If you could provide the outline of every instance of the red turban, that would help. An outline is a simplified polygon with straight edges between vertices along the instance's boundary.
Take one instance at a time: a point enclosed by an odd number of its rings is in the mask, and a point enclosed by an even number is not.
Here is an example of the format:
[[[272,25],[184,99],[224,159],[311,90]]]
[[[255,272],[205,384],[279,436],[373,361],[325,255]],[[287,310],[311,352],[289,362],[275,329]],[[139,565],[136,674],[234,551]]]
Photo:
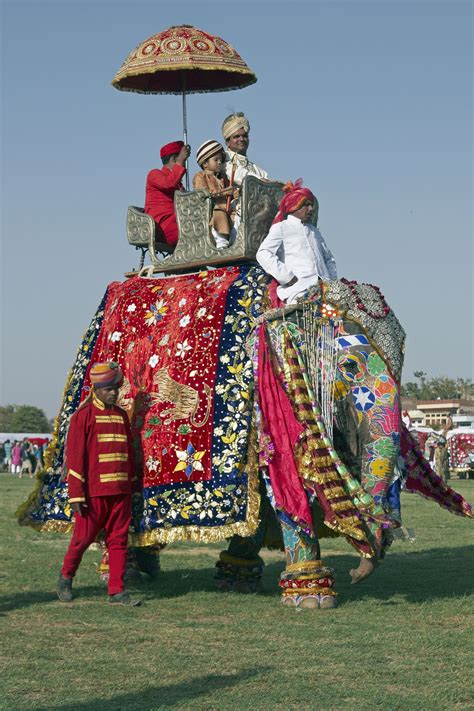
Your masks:
[[[284,220],[288,214],[297,210],[301,207],[305,200],[310,200],[313,204],[317,203],[316,197],[314,195],[309,189],[302,186],[302,180],[298,179],[294,184],[291,182],[286,183],[282,190],[286,193],[285,194],[279,204],[279,209],[274,219],[272,224],[280,222]]]
[[[167,144],[163,146],[160,150],[160,157],[163,158],[174,154],[178,154],[184,145],[184,141],[175,141]]]

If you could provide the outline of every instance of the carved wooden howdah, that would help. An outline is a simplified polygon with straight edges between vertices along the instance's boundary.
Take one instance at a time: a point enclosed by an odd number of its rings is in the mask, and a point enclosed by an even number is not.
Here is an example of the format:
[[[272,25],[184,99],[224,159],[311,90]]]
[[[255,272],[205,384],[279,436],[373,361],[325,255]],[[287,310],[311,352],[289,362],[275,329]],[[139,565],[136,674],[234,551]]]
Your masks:
[[[175,205],[179,234],[179,240],[174,250],[168,245],[156,242],[154,220],[140,208],[129,206],[127,218],[127,235],[129,243],[138,248],[148,246],[151,263],[162,272],[177,272],[204,267],[255,261],[256,252],[268,232],[283,194],[281,184],[276,182],[265,182],[254,176],[246,176],[241,187],[241,220],[234,242],[228,248],[217,250],[211,231],[211,223],[213,206],[210,194],[205,190],[198,190],[190,192],[180,191],[175,192]],[[162,256],[166,251],[169,256]]]

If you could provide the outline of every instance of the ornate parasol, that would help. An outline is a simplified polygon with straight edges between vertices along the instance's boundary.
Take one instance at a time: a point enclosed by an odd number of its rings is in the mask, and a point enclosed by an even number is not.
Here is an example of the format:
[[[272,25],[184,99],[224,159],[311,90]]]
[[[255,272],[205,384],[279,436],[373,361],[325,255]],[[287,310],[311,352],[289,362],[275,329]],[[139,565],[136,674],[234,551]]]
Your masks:
[[[140,44],[127,58],[112,81],[112,85],[119,90],[151,94],[182,94],[183,138],[187,144],[186,94],[191,93],[218,92],[243,88],[256,82],[257,78],[233,47],[219,37],[205,32],[190,25],[173,26],[151,37]]]

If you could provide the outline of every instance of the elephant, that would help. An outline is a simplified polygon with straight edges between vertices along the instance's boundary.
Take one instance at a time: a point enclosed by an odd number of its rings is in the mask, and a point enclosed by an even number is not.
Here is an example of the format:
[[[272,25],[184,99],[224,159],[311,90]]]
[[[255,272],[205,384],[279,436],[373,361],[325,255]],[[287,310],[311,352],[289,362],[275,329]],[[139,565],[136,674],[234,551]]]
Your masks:
[[[94,361],[117,360],[126,374],[119,401],[130,417],[143,484],[142,499],[134,505],[129,544],[143,554],[179,540],[206,542],[230,541],[217,562],[216,583],[220,590],[251,592],[258,590],[264,564],[258,553],[269,542],[285,549],[286,567],[280,579],[283,603],[299,608],[325,609],[337,606],[333,571],[322,561],[319,540],[324,534],[343,535],[362,557],[351,574],[354,583],[372,573],[390,541],[392,527],[400,524],[394,472],[401,459],[405,462],[406,485],[458,513],[470,515],[470,505],[435,476],[401,424],[399,390],[405,333],[377,287],[347,281],[321,282],[306,293],[303,301],[290,309],[276,303],[269,277],[254,263],[183,275],[152,278],[139,276],[110,284],[83,338],[67,382],[52,441],[35,491],[17,512],[19,522],[45,531],[71,531],[73,523],[68,502],[64,452],[69,419],[90,390],[89,369]]]

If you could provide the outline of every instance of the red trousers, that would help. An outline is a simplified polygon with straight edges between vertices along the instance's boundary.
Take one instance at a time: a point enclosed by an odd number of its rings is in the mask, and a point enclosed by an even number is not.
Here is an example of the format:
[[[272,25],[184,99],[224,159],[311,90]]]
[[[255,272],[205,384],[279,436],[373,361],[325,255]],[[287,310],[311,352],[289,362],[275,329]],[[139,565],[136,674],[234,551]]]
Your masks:
[[[126,564],[128,531],[131,518],[131,496],[128,494],[88,498],[88,506],[84,514],[75,513],[75,524],[72,538],[65,556],[61,573],[66,578],[73,578],[79,566],[85,551],[95,541],[100,530],[105,529],[105,539],[109,554],[109,571],[108,594],[113,595],[124,590],[124,577]]]

